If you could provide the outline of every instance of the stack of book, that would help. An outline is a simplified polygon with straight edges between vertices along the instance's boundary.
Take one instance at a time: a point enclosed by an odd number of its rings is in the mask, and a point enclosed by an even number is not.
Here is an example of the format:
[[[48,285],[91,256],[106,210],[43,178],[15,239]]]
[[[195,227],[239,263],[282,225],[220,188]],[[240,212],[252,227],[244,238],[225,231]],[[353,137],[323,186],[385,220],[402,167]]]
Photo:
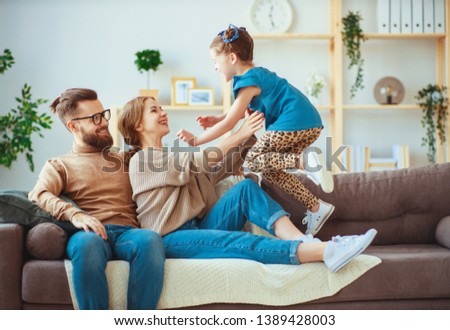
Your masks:
[[[363,145],[357,145],[353,146],[347,145],[342,158],[344,167],[343,172],[362,172],[399,169],[409,167],[409,145],[404,145],[396,144],[392,146],[392,157],[384,158],[377,158],[371,157],[371,151],[369,146]]]

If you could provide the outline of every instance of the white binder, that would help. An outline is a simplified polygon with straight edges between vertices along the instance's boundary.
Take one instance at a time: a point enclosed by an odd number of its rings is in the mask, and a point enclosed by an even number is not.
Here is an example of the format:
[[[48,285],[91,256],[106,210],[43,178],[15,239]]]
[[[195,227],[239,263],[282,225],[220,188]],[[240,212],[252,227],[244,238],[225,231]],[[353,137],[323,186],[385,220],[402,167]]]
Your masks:
[[[423,1],[421,0],[412,0],[412,7],[413,29],[413,33],[423,33]]]
[[[445,18],[445,0],[434,0],[434,25],[435,33],[445,33],[445,23],[446,25]]]
[[[424,33],[434,33],[434,1],[432,0],[423,0],[423,12],[424,22],[423,20]]]
[[[389,0],[378,0],[377,3],[377,12],[378,32],[381,33],[389,33],[390,31],[389,13],[390,11],[389,4]]]
[[[390,0],[390,32],[393,33],[400,33],[401,29],[401,21],[400,0]]]
[[[401,0],[401,32],[404,33],[412,33],[412,4],[411,0]]]

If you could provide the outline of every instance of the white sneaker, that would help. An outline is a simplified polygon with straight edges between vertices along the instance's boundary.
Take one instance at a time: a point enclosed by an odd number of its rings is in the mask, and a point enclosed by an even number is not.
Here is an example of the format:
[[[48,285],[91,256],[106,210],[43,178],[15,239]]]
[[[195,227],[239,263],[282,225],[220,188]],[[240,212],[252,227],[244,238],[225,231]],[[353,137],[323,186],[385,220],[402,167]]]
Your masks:
[[[315,238],[310,234],[306,234],[297,240],[303,243],[314,243],[323,242],[320,239],[316,238]]]
[[[332,204],[326,203],[320,200],[319,201],[319,210],[314,213],[307,209],[306,215],[302,221],[303,225],[307,225],[307,230],[306,228],[305,234],[310,234],[314,237],[328,219],[334,210],[336,208]]]
[[[331,272],[336,272],[364,251],[370,244],[378,232],[374,229],[369,229],[364,235],[354,236],[335,237],[330,241],[327,244],[324,255],[324,262]]]
[[[316,185],[320,185],[323,191],[327,193],[331,193],[334,189],[334,183],[333,178],[331,172],[326,169],[326,165],[322,156],[322,155],[315,152],[309,152],[308,157],[306,169],[307,177],[313,181]]]

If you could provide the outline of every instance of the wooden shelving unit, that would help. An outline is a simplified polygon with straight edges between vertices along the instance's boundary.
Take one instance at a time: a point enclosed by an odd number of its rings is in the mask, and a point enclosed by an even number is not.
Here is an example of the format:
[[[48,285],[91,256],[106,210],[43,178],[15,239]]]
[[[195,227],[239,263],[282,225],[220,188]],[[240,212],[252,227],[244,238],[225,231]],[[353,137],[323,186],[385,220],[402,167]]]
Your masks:
[[[345,144],[344,137],[344,115],[347,110],[365,111],[370,110],[386,110],[417,111],[421,109],[415,104],[384,105],[374,104],[344,104],[344,93],[349,92],[343,90],[343,78],[347,72],[344,66],[344,52],[341,34],[342,26],[342,5],[345,0],[329,0],[329,33],[294,33],[272,34],[253,34],[252,37],[256,40],[266,41],[313,40],[321,41],[328,43],[329,61],[329,96],[330,104],[317,106],[319,111],[328,111],[330,132],[332,137],[333,151],[338,150],[341,145]],[[450,0],[446,0],[446,33],[401,34],[371,33],[365,33],[368,39],[366,43],[373,41],[380,42],[394,40],[436,40],[436,83],[440,85],[447,85],[450,80],[450,44],[448,36],[450,36]],[[211,106],[183,106],[161,105],[165,111],[187,111],[226,112],[231,108],[232,94],[231,82],[226,82],[223,77],[221,82],[222,104]],[[446,148],[441,143],[437,150],[437,162],[450,161],[450,115],[447,119]],[[339,170],[334,167],[335,172]]]
[[[420,110],[420,107],[416,104],[400,104],[390,105],[368,104],[362,104],[360,105],[353,104],[349,105],[343,105],[343,109],[346,110]]]
[[[329,19],[330,33],[295,33],[273,34],[256,34],[252,36],[256,40],[282,41],[285,40],[322,40],[329,43],[329,93],[330,105],[316,107],[320,110],[329,110],[331,134],[333,138],[333,149],[337,150],[340,146],[344,144],[344,118],[345,110],[356,110],[360,111],[371,110],[392,110],[415,111],[420,110],[419,106],[415,104],[384,105],[374,104],[344,104],[343,100],[343,96],[346,91],[343,90],[343,78],[345,74],[344,65],[344,52],[341,34],[342,26],[342,5],[345,0],[329,0]],[[374,40],[378,41],[401,40],[436,40],[436,83],[440,85],[447,85],[450,78],[449,58],[450,54],[450,43],[447,36],[450,35],[450,0],[446,0],[446,33],[401,34],[401,33],[390,34],[382,33],[365,33],[368,39],[365,43],[369,43]],[[438,147],[437,156],[437,162],[450,161],[450,129],[447,130],[447,134],[446,138],[447,142],[445,153],[443,145]],[[230,91],[230,87],[223,86],[223,91]],[[450,115],[447,119],[447,125],[450,128]],[[224,94],[224,100],[230,97],[230,94]],[[230,108],[224,102],[224,109]],[[337,167],[333,170],[338,171]]]
[[[165,111],[218,111],[223,112],[225,108],[221,105],[208,106],[204,106],[176,105],[161,105],[162,109]]]
[[[275,40],[279,39],[286,40],[293,40],[297,39],[302,40],[330,40],[335,36],[332,34],[312,34],[290,33],[285,33],[283,34],[256,34],[252,35],[253,40],[254,39],[262,39]]]

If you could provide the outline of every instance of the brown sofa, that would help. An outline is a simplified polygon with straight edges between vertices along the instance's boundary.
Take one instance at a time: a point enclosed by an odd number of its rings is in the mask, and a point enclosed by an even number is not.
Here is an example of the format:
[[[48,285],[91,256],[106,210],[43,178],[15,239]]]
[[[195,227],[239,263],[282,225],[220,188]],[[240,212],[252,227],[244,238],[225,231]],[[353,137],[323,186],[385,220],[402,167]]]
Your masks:
[[[379,231],[372,245],[365,253],[379,257],[383,262],[333,296],[295,305],[284,306],[283,309],[450,309],[450,163],[401,170],[366,173],[340,174],[334,176],[335,190],[330,194],[325,194],[302,175],[298,177],[314,193],[324,200],[335,205],[337,209],[319,234],[319,238],[326,240],[337,234],[343,235],[364,233],[369,227]],[[72,305],[63,260],[67,234],[53,224],[41,224],[29,230],[15,223],[4,224],[0,225],[0,309],[72,309]],[[300,224],[305,210],[292,198],[277,188],[263,181],[262,187],[289,211],[296,222]],[[192,307],[196,309],[273,309],[278,307],[255,305],[219,303]]]

